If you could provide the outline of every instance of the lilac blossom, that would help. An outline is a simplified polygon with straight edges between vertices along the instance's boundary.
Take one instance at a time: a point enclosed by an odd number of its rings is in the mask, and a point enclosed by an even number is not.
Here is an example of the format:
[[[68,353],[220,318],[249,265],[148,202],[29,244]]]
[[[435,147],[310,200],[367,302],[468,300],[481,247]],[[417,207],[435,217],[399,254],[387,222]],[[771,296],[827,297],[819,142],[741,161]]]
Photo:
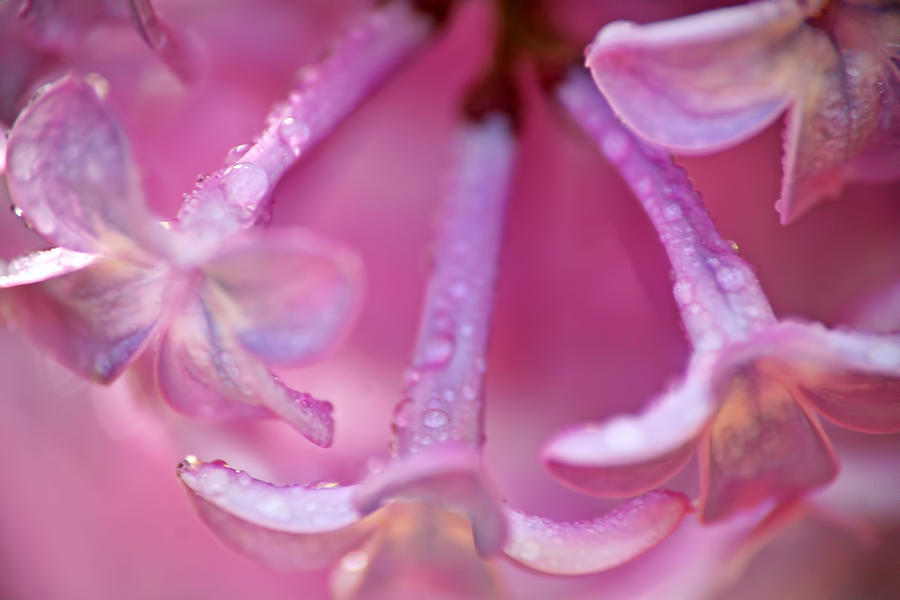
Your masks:
[[[342,486],[334,483],[278,487],[256,479],[221,462],[203,463],[191,456],[179,466],[179,473],[205,521],[229,544],[281,569],[307,569],[325,566],[345,556],[343,568],[356,572],[368,564],[378,564],[379,540],[409,509],[407,502],[423,503],[406,543],[423,547],[412,555],[440,553],[447,532],[437,533],[435,539],[420,539],[417,532],[442,509],[458,511],[471,521],[474,546],[482,557],[500,553],[537,571],[559,574],[582,574],[610,568],[652,547],[671,532],[690,508],[681,494],[661,490],[631,501],[606,516],[584,522],[560,523],[516,511],[499,502],[483,471],[479,452],[483,444],[483,380],[490,315],[507,188],[514,158],[514,140],[505,118],[493,115],[463,131],[459,161],[447,194],[412,362],[406,374],[407,388],[393,418],[392,458],[386,466],[376,468],[358,485]],[[378,586],[382,576],[370,576],[367,584]],[[467,564],[473,569],[478,563],[473,553]],[[378,598],[391,594],[390,589],[382,589]]]
[[[603,28],[587,52],[587,62],[597,83],[623,121],[644,138],[681,152],[709,152],[733,145],[761,131],[788,108],[784,136],[783,179],[780,198],[776,204],[784,224],[794,220],[823,199],[838,197],[846,180],[872,181],[897,179],[900,159],[900,14],[896,3],[875,0],[843,1],[763,0],[644,26],[618,21]]]
[[[107,383],[115,379],[157,336],[161,337],[157,370],[161,392],[181,411],[206,418],[276,413],[318,445],[329,446],[333,437],[332,405],[286,387],[266,366],[303,364],[319,357],[346,331],[357,303],[361,267],[348,251],[307,231],[276,232],[264,237],[238,233],[268,219],[270,191],[288,166],[330,131],[403,56],[423,39],[429,24],[402,4],[393,4],[363,19],[324,61],[304,72],[298,89],[271,113],[267,128],[253,145],[231,152],[226,167],[201,180],[184,205],[175,225],[160,227],[145,206],[136,169],[121,131],[90,86],[69,78],[45,88],[12,126],[7,152],[10,168],[7,178],[15,208],[39,234],[61,246],[48,258],[20,260],[2,283],[14,286],[50,277],[46,284],[15,291],[17,320],[61,362],[86,377]],[[78,257],[80,251],[96,254],[96,262]]]
[[[814,412],[844,427],[870,433],[900,432],[900,337],[827,329],[818,324],[776,319],[751,267],[722,239],[683,170],[676,167],[666,151],[639,139],[618,123],[608,104],[585,77],[573,74],[559,89],[560,100],[625,178],[655,227],[674,269],[674,294],[693,351],[686,376],[637,416],[623,416],[568,431],[547,445],[543,459],[559,478],[581,490],[602,495],[626,496],[653,488],[670,478],[698,450],[701,474],[700,518],[712,522],[766,499],[789,500],[834,479],[838,465]]]

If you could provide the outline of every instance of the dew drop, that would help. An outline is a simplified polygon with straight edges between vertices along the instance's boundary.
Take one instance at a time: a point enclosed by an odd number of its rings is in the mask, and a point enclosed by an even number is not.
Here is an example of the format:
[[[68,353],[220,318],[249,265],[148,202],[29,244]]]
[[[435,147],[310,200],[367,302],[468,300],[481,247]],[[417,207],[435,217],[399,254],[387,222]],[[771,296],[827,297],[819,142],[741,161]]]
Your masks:
[[[15,217],[22,218],[23,216],[23,210],[18,206],[16,205],[12,207],[13,213],[17,216]]]
[[[452,358],[455,348],[455,342],[450,336],[443,334],[437,334],[428,339],[425,343],[422,354],[422,358],[426,366],[439,367],[444,365]]]
[[[307,124],[292,117],[287,117],[281,123],[279,127],[279,134],[281,138],[290,148],[294,156],[299,156],[304,144],[309,140],[311,133]]]
[[[339,483],[335,481],[331,480],[322,480],[312,484],[310,487],[313,489],[329,489],[338,487]]]
[[[232,164],[237,162],[248,152],[250,148],[250,144],[241,144],[236,146],[235,146],[229,150],[226,156],[226,164]]]
[[[268,177],[262,168],[252,163],[238,163],[223,171],[221,182],[228,201],[233,204],[243,207],[245,212],[253,213],[268,190]]]
[[[431,428],[438,428],[446,425],[449,421],[449,417],[447,413],[439,409],[430,409],[424,412],[422,419],[424,425]]]

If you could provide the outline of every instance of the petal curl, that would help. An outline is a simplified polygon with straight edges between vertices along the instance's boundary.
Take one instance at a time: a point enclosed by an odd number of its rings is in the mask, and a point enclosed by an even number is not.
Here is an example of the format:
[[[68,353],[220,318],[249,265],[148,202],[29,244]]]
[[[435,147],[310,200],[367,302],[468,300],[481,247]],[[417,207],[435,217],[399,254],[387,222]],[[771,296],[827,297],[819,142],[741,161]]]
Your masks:
[[[309,570],[325,567],[339,559],[348,552],[363,545],[375,533],[380,521],[379,515],[363,519],[353,506],[352,497],[356,486],[336,487],[276,486],[254,478],[221,462],[203,463],[189,456],[178,467],[177,473],[204,521],[224,542],[237,551],[250,555],[279,570]]]
[[[352,323],[360,303],[363,276],[361,262],[352,252],[306,229],[293,228],[284,230],[270,230],[265,236],[247,235],[232,243],[203,267],[207,280],[205,292],[219,319],[225,323],[245,349],[268,364],[290,366],[311,362],[334,347]]]
[[[788,501],[830,481],[837,475],[837,463],[830,445],[815,416],[797,403],[789,388],[756,364],[748,364],[738,371],[722,370],[719,375],[729,380],[723,393],[725,400],[700,448],[701,479],[700,518],[707,523],[723,519],[736,511],[753,506],[767,498]]]
[[[101,258],[92,260],[81,269],[40,283],[15,288],[12,293],[13,307],[16,320],[55,360],[84,377],[104,383],[110,383],[137,357],[150,341],[161,320],[169,280],[167,267],[153,263],[145,264],[123,260]],[[56,264],[52,267],[64,270],[69,266]]]
[[[500,551],[506,537],[506,520],[485,478],[478,453],[469,447],[444,445],[434,449],[393,459],[390,465],[382,471],[371,475],[359,485],[355,500],[357,506],[362,513],[369,514],[393,500],[420,500],[463,513],[471,521],[475,545],[481,556],[490,556]]]
[[[194,297],[175,315],[163,340],[157,359],[157,377],[161,393],[172,406],[181,412],[196,417],[218,419],[275,414],[294,427],[316,445],[327,447],[332,443],[334,427],[331,404],[285,386],[263,363],[243,349],[233,335],[210,308],[205,297]]]
[[[593,573],[612,568],[634,558],[655,546],[672,533],[687,513],[691,512],[690,502],[683,494],[665,490],[652,492],[626,502],[610,513],[592,520],[562,523],[529,515],[507,508],[506,513],[509,523],[509,537],[503,552],[514,561],[540,572],[561,575],[579,575]]]
[[[699,440],[720,407],[712,386],[712,355],[695,357],[686,379],[661,396],[639,415],[617,416],[603,423],[576,427],[553,438],[542,450],[542,459],[549,472],[564,484],[579,491],[604,497],[627,497],[646,492],[662,484],[682,468],[693,454]]]
[[[92,264],[98,260],[98,256],[94,254],[78,252],[59,247],[46,250],[33,252],[16,258],[8,262],[0,264],[0,288],[8,288],[40,282],[80,270]]]
[[[22,112],[10,130],[7,153],[7,179],[12,200],[20,213],[39,234],[55,244],[78,251],[111,254],[133,252],[136,240],[139,246],[152,247],[148,240],[154,229],[160,230],[146,209],[137,171],[123,133],[91,86],[72,77],[66,77],[42,89],[37,96]]]
[[[822,5],[823,1],[766,0],[642,26],[627,22],[612,23],[601,30],[587,52],[587,63],[597,84],[622,120],[641,135],[666,147],[687,152],[711,151],[732,145],[755,134],[777,118],[793,99],[793,89],[802,73],[803,61],[799,60],[809,44],[810,31],[802,26],[804,19]]]
[[[786,321],[732,348],[723,360],[732,364],[756,360],[764,370],[790,388],[798,399],[806,401],[828,419],[843,427],[869,433],[891,433],[900,431],[900,335],[880,335],[828,329],[820,325]]]

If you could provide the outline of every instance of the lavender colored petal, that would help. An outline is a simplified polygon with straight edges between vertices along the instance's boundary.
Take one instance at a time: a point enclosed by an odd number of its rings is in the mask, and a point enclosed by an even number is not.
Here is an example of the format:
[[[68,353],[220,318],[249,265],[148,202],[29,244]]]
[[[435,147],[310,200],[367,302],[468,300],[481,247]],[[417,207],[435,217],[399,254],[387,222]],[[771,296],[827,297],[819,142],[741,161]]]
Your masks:
[[[719,409],[721,400],[715,393],[712,380],[713,368],[711,358],[696,358],[685,379],[657,399],[639,415],[621,415],[598,424],[581,425],[564,432],[549,441],[542,450],[542,460],[550,473],[566,485],[582,492],[604,497],[629,497],[654,489],[677,473],[694,453],[700,438]]]
[[[831,481],[837,475],[837,464],[830,445],[814,414],[796,402],[789,387],[772,377],[758,365],[752,364],[730,373],[727,398],[712,424],[709,434],[700,447],[701,480],[700,519],[707,522],[722,520],[739,510],[751,507],[766,499],[786,501],[802,495]]]
[[[246,350],[267,364],[292,366],[312,362],[335,346],[348,330],[360,304],[363,274],[360,260],[350,251],[305,229],[292,228],[284,230],[269,230],[265,236],[247,235],[232,241],[202,268],[207,280],[205,291],[217,318],[223,322]]]
[[[360,484],[355,496],[355,504],[363,514],[370,514],[392,501],[421,501],[459,512],[468,517],[471,522],[475,547],[482,556],[490,556],[500,551],[506,537],[506,520],[483,473],[479,454],[466,446],[444,445],[429,452],[417,453],[394,459],[384,470],[371,475]]]
[[[0,264],[0,288],[15,287],[40,282],[80,270],[98,261],[98,256],[94,254],[84,253],[57,247],[17,257],[10,261]]]
[[[178,216],[182,227],[214,241],[234,230],[266,220],[270,214],[269,195],[285,171],[314,146],[325,138],[425,39],[431,27],[430,22],[404,2],[391,2],[365,16],[331,50],[319,63],[303,69],[298,73],[298,85],[285,102],[277,104],[269,115],[266,128],[253,144],[240,153],[223,168],[202,181],[187,199]]]
[[[558,97],[576,121],[595,141],[635,194],[657,230],[673,268],[675,279],[673,292],[679,307],[683,324],[694,347],[699,352],[714,351],[730,340],[742,339],[751,332],[762,330],[775,322],[774,315],[751,266],[736,254],[732,245],[721,237],[684,170],[674,164],[667,151],[640,140],[618,122],[603,97],[582,73],[573,72],[557,90]]]
[[[891,433],[900,431],[900,335],[877,335],[851,331],[829,330],[820,325],[786,321],[755,336],[745,343],[730,347],[722,361],[731,365],[756,361],[766,371],[789,387],[798,400],[804,400],[826,418],[844,427],[870,433]]]
[[[256,479],[221,462],[203,463],[189,456],[178,468],[178,475],[204,521],[224,542],[237,551],[254,557],[279,570],[308,570],[322,568],[339,559],[348,552],[363,545],[375,532],[381,519],[378,515],[363,519],[353,506],[352,497],[356,486],[338,486],[321,488],[302,486],[276,486]]]
[[[597,84],[624,122],[641,135],[659,144],[682,151],[706,152],[729,146],[755,134],[777,118],[793,99],[793,91],[814,55],[801,59],[808,48],[809,29],[802,26],[804,19],[822,6],[822,1],[765,0],[647,25],[619,21],[603,28],[587,51],[587,63]]]
[[[12,200],[18,211],[39,234],[55,244],[74,250],[115,254],[133,252],[136,242],[145,247],[154,247],[146,240],[160,230],[146,209],[137,171],[123,133],[91,86],[73,77],[66,77],[43,88],[32,102],[21,113],[11,129],[7,149],[7,180]]]
[[[143,264],[127,260],[88,258],[83,255],[75,263],[87,262],[80,269],[39,283],[15,288],[11,294],[16,320],[25,331],[57,361],[84,377],[104,383],[112,382],[134,360],[152,339],[162,317],[168,283],[168,269],[157,264]],[[68,252],[52,250],[48,256],[54,269],[65,270],[72,266],[55,263],[55,258]]]
[[[626,502],[613,511],[599,518],[575,522],[557,522],[547,519],[528,515],[506,508],[509,525],[509,536],[503,552],[514,561],[540,572],[561,575],[579,575],[593,573],[612,568],[634,558],[657,545],[675,530],[685,515],[691,511],[691,504],[683,494],[669,491],[656,491]]]
[[[135,27],[145,42],[173,72],[184,82],[191,82],[196,77],[197,61],[196,51],[184,42],[186,41],[158,17],[150,0],[128,0],[128,5]]]
[[[192,416],[213,419],[223,419],[247,416],[260,416],[273,413],[291,425],[316,445],[327,447],[332,443],[334,427],[331,404],[285,386],[261,361],[244,350],[228,328],[210,308],[206,295],[202,292],[174,315],[157,357],[157,377],[161,393],[175,409]]]

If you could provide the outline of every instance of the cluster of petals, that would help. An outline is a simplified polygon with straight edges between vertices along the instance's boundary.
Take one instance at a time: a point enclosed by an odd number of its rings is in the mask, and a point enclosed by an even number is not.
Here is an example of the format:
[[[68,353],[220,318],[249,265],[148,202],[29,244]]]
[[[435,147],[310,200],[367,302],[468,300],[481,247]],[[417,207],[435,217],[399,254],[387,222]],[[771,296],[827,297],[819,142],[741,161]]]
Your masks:
[[[654,225],[671,262],[675,279],[673,291],[693,351],[684,378],[651,403],[641,415],[618,416],[603,423],[578,427],[556,437],[544,448],[544,459],[551,472],[571,486],[597,495],[619,497],[651,490],[678,472],[695,452],[699,451],[701,482],[700,517],[711,522],[768,499],[790,500],[830,481],[837,473],[836,461],[815,412],[848,429],[872,433],[900,432],[900,336],[827,329],[819,324],[776,319],[752,269],[719,234],[684,171],[674,164],[668,152],[639,138],[619,124],[611,108],[584,75],[571,76],[559,89],[560,99],[624,177]]]

